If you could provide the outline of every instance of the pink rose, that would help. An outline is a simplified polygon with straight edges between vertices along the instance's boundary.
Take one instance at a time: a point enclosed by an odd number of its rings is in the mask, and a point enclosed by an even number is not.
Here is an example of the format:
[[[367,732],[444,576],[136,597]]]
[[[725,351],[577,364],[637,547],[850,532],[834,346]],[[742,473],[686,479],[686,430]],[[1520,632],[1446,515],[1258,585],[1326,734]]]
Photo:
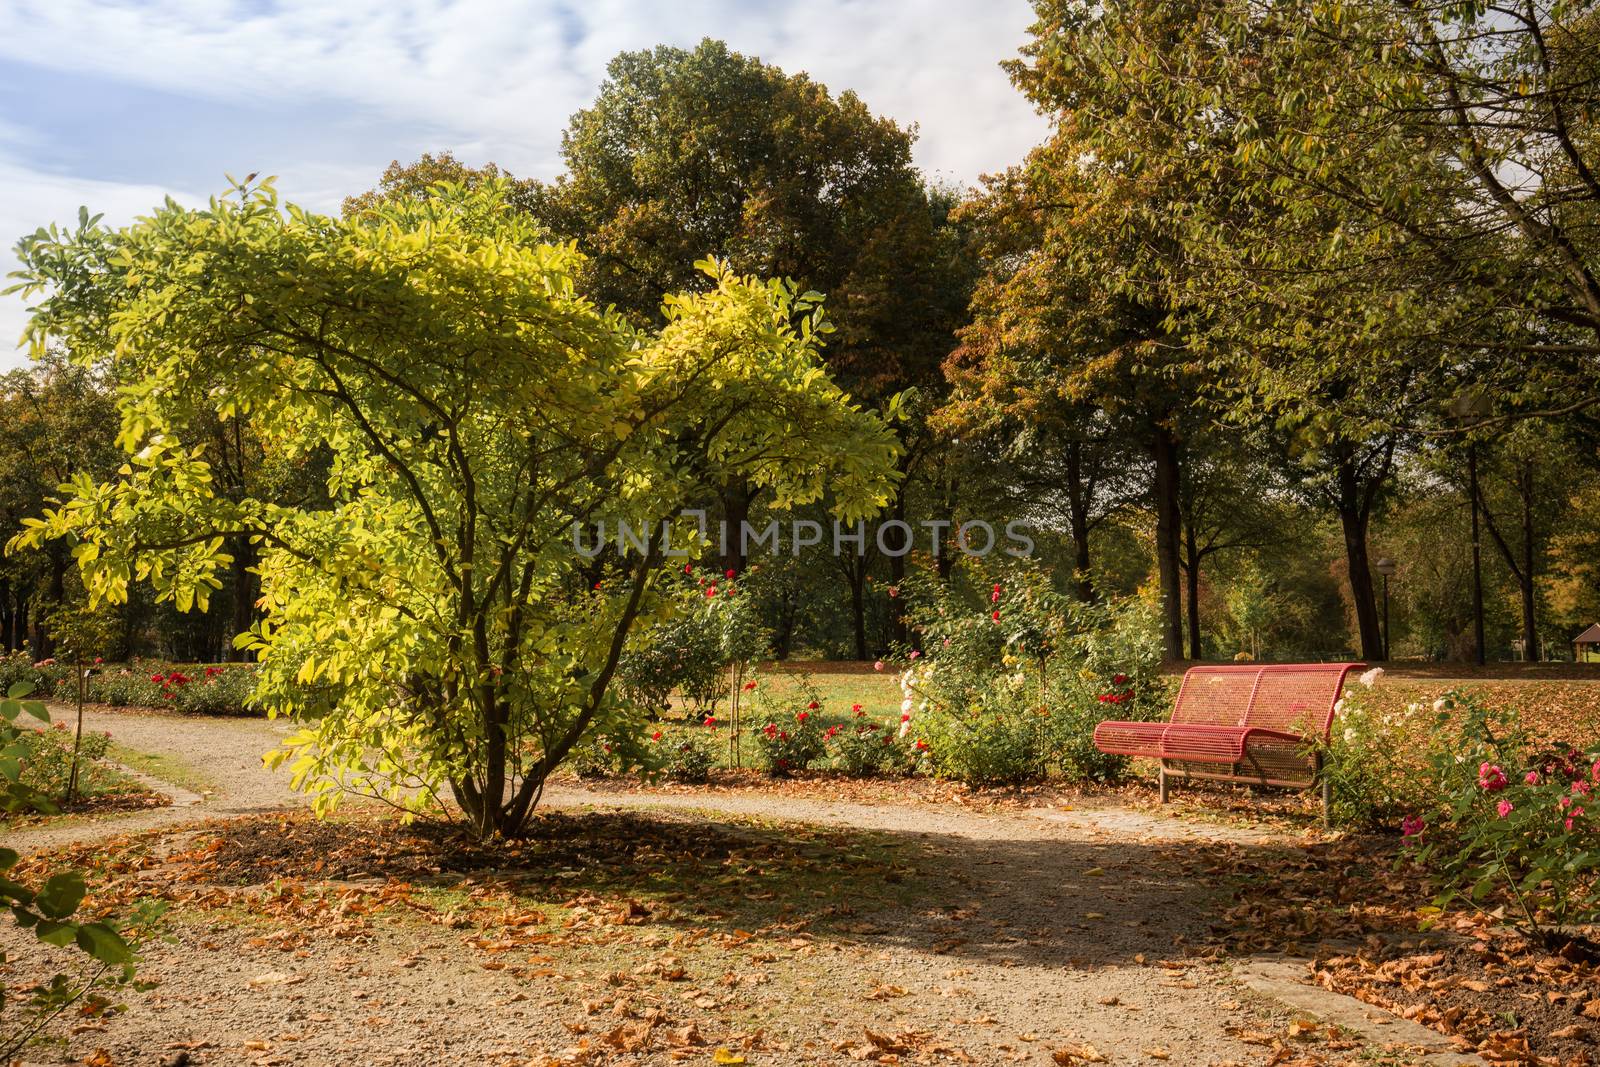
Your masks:
[[[884,662],[881,660],[876,660],[873,666],[875,671],[882,671],[884,668]]]
[[[1508,800],[1501,800],[1497,806],[1497,812],[1499,817],[1503,819],[1509,815],[1514,809],[1513,804]]]
[[[1537,771],[1530,771],[1525,776],[1524,780],[1527,785],[1534,786],[1538,785],[1541,779]]]
[[[1485,762],[1480,765],[1478,783],[1485,791],[1494,792],[1504,789],[1507,784],[1507,779],[1503,770],[1499,767]]]
[[[1420,816],[1409,816],[1402,820],[1401,828],[1403,837],[1409,837],[1421,834],[1425,829],[1425,820]]]

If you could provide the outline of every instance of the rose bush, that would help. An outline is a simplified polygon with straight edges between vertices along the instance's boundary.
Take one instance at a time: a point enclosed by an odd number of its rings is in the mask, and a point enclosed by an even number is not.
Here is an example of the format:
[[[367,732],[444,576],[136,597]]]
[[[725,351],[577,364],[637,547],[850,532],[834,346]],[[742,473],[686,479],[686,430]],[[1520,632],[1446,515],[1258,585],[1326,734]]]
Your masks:
[[[771,698],[771,688],[762,688],[756,699],[756,718],[761,724],[755,732],[754,739],[766,769],[774,776],[783,777],[805,770],[828,755],[821,724],[822,706],[820,696],[809,681],[803,680],[784,699]]]
[[[1440,700],[1438,725],[1441,735],[1453,717],[1461,721],[1452,745],[1434,758],[1434,782],[1439,803],[1430,817],[1414,816],[1407,839],[1411,857],[1429,867],[1440,883],[1439,908],[1459,901],[1480,908],[1503,896],[1511,917],[1547,939],[1562,937],[1549,928],[1600,918],[1600,832],[1594,795],[1600,788],[1600,743],[1528,746],[1517,715],[1488,707],[1467,694],[1455,692]]]
[[[1127,759],[1101,753],[1093,746],[1093,728],[1106,718],[1149,719],[1165,711],[1168,691],[1158,678],[1160,647],[1154,614],[1140,599],[1087,604],[1057,591],[1043,572],[1019,564],[993,566],[971,559],[948,581],[908,579],[911,620],[921,635],[922,647],[903,654],[900,736],[924,747],[935,773],[974,784],[1009,784],[1056,774],[1072,779],[1113,780],[1125,770]]]

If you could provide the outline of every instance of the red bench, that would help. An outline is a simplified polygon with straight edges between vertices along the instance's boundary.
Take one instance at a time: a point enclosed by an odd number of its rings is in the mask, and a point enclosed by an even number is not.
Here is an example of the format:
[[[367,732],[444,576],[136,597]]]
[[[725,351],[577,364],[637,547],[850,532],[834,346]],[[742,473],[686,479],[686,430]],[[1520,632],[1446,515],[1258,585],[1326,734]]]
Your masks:
[[[1366,666],[1358,663],[1202,666],[1190,669],[1183,678],[1170,723],[1106,721],[1095,727],[1094,742],[1101,752],[1160,760],[1160,800],[1167,802],[1170,777],[1197,778],[1296,788],[1322,784],[1324,816],[1330,799],[1328,783],[1321,774],[1320,755],[1309,750],[1316,741],[1326,741],[1348,675]]]

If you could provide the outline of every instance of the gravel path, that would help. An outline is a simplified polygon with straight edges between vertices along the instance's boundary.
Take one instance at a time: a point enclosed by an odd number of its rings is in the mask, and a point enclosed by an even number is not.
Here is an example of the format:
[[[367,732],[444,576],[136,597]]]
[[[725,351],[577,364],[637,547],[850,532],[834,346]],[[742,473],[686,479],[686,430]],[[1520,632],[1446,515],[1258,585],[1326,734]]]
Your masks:
[[[869,1029],[882,1033],[925,1032],[966,1050],[974,1062],[1052,1064],[1054,1050],[1087,1043],[1114,1063],[1260,1064],[1271,1056],[1262,1036],[1284,1034],[1290,1013],[1236,981],[1228,965],[1185,956],[1206,934],[1215,887],[1183,847],[1202,840],[1250,848],[1286,844],[1272,835],[1108,807],[987,811],[926,804],[853,803],[772,793],[592,790],[564,783],[547,789],[545,804],[567,808],[670,808],[707,814],[857,828],[893,835],[947,880],[939,901],[864,917],[863,937],[789,963],[794,994],[817,999],[814,1037],[783,1054],[752,1053],[751,1064],[854,1062],[846,1043]],[[179,922],[174,943],[153,946],[143,970],[161,983],[123,1015],[73,1039],[73,1056],[108,1047],[114,1063],[159,1063],[180,1052],[193,1064],[436,1064],[508,1062],[543,1064],[572,1042],[571,1002],[548,983],[528,983],[488,969],[450,933],[387,922],[349,943],[276,944],[248,929]],[[181,759],[216,785],[201,804],[27,832],[14,847],[39,848],[215,816],[289,808],[301,803],[283,775],[263,770],[259,759],[288,729],[265,721],[95,711],[87,721],[132,749]],[[608,1053],[594,1063],[667,1064],[679,1059],[658,1054],[619,1060]],[[690,1062],[710,1062],[710,1049],[695,1049]]]

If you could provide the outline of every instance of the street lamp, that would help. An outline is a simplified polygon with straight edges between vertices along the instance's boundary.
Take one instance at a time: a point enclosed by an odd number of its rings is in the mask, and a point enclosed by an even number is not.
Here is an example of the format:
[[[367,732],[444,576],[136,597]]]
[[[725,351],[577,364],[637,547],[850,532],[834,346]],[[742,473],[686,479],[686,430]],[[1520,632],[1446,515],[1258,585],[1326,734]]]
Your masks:
[[[1389,578],[1397,571],[1397,563],[1391,558],[1385,556],[1376,561],[1373,568],[1383,577],[1383,613],[1382,618],[1383,630],[1382,635],[1383,657],[1386,663],[1391,660],[1390,643],[1389,602]]]

